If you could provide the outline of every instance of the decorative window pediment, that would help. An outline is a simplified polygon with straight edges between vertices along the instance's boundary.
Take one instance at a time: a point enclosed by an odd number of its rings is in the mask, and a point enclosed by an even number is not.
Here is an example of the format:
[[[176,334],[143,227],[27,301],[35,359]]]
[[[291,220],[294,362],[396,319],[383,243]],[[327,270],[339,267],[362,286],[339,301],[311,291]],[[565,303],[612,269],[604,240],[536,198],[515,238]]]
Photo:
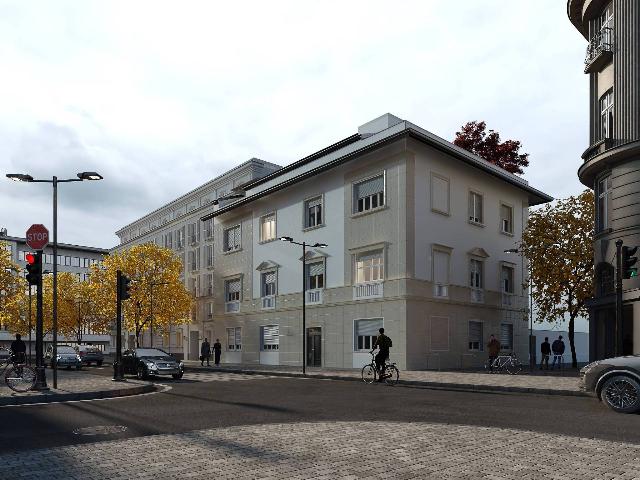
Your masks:
[[[487,258],[491,256],[483,249],[484,248],[479,247],[475,247],[468,252],[468,255],[483,258]]]
[[[314,260],[326,258],[330,255],[320,250],[310,250],[306,252],[305,259],[307,262],[311,260]],[[299,259],[301,262],[303,259],[302,255]]]
[[[280,267],[280,265],[275,262],[271,260],[268,260],[261,262],[256,268],[257,271],[271,270],[276,269]]]

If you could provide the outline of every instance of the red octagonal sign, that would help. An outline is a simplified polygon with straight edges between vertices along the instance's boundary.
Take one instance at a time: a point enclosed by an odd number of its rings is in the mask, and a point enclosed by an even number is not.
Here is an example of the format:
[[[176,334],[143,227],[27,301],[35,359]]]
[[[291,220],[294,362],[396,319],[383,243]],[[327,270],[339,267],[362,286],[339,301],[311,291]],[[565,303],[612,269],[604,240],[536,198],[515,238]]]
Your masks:
[[[40,224],[34,224],[26,231],[26,242],[28,246],[35,250],[43,250],[45,246],[47,246],[49,242],[49,233],[47,229],[44,225]]]

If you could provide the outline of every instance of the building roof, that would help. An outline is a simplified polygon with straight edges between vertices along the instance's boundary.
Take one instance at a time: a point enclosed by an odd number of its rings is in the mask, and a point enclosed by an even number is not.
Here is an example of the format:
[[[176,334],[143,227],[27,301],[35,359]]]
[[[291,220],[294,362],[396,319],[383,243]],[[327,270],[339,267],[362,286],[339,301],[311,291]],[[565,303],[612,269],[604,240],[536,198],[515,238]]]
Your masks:
[[[530,186],[527,181],[455,145],[412,123],[389,114],[385,114],[360,127],[358,133],[289,165],[245,186],[245,197],[202,217],[203,221],[218,216],[257,199],[285,188],[349,161],[399,139],[408,137],[413,138],[471,166],[496,177],[526,192],[531,206],[553,201],[553,197]]]
[[[108,254],[110,249],[105,249],[97,247],[83,246],[71,244],[62,243],[58,242],[57,246],[60,248],[70,249],[103,254]],[[26,244],[26,238],[22,237],[16,237],[5,235],[0,236],[0,241],[9,241]],[[49,243],[45,249],[52,249],[52,243]]]

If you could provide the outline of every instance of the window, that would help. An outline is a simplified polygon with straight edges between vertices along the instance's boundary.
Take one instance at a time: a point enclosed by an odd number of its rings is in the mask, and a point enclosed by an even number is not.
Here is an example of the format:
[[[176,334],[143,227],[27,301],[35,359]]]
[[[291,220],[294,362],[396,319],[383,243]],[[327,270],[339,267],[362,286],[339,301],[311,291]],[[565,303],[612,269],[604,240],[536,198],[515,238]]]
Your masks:
[[[451,253],[439,250],[433,250],[433,271],[434,293],[434,297],[448,297],[449,276],[450,268],[450,254]]]
[[[188,252],[188,260],[189,268],[191,272],[196,271],[199,269],[199,249],[195,249],[197,250],[192,250]]]
[[[225,252],[240,250],[241,246],[241,228],[240,224],[235,226],[224,230],[224,243],[223,247]]]
[[[83,258],[83,266],[84,268],[88,268],[90,263],[89,259],[87,258]]]
[[[476,321],[469,321],[468,344],[469,350],[474,351],[483,351],[484,347],[483,338],[483,326],[482,322]]]
[[[483,223],[483,198],[481,194],[474,192],[469,192],[469,221],[474,223],[481,224]]]
[[[183,336],[182,329],[177,329],[176,334],[176,346],[180,348],[182,347],[183,343]]]
[[[194,297],[196,297],[198,292],[197,293],[197,289],[196,278],[189,278],[188,280],[189,286],[189,290]]]
[[[225,312],[235,312],[239,311],[240,300],[241,296],[241,278],[234,279],[225,281]]]
[[[310,263],[306,265],[307,275],[307,289],[309,290],[320,289],[324,288],[324,262],[321,261],[319,262]]]
[[[500,328],[500,342],[501,350],[513,350],[513,324],[507,323],[501,323]]]
[[[449,317],[439,316],[431,316],[430,342],[432,351],[449,351]]]
[[[614,131],[614,102],[613,89],[611,89],[600,98],[600,105],[601,135],[601,139],[612,139]]]
[[[207,318],[210,319],[213,317],[214,310],[214,306],[213,302],[207,302],[206,305],[206,310]],[[211,338],[210,336],[206,338]]]
[[[263,272],[261,275],[261,285],[262,297],[270,297],[276,295],[276,271],[270,271],[268,272]]]
[[[260,241],[265,242],[275,240],[276,236],[276,217],[275,213],[271,213],[260,218]]]
[[[242,349],[241,331],[241,327],[235,327],[231,328],[227,328],[227,351],[238,351]]]
[[[471,300],[475,302],[481,302],[484,300],[483,291],[483,262],[475,259],[470,259],[470,280],[471,296]]]
[[[615,272],[614,267],[607,263],[601,263],[597,271],[597,276],[598,294],[601,296],[605,296],[611,294],[615,292]]]
[[[369,319],[355,320],[354,325],[354,351],[370,351],[372,348],[379,333],[379,329],[383,327],[383,318],[376,318],[374,319]]]
[[[600,232],[608,228],[610,223],[609,217],[611,190],[611,177],[610,175],[598,181],[596,190],[597,194],[597,213],[596,224],[597,232]]]
[[[509,266],[505,266],[503,265],[501,269],[501,284],[503,293],[512,294],[514,293],[514,284],[513,286],[514,278],[514,268]]]
[[[75,267],[80,267],[80,258],[78,257],[72,257],[72,266]]]
[[[205,247],[206,267],[209,268],[213,267],[214,250],[214,246],[212,245],[205,245]]]
[[[200,232],[197,223],[192,223],[188,225],[188,231],[189,241],[191,245],[196,244],[200,239]]]
[[[431,207],[433,211],[447,215],[450,213],[450,184],[448,179],[433,173],[431,176]]]
[[[208,296],[209,296],[213,295],[213,274],[207,274],[205,278],[206,278],[206,291]]]
[[[173,247],[173,234],[172,232],[168,232],[163,235],[164,245],[165,248],[169,248],[172,249]]]
[[[323,224],[323,203],[322,198],[323,197],[319,196],[305,201],[304,208],[305,219],[304,220],[304,227],[307,228],[315,227]]]
[[[271,351],[279,349],[279,325],[270,325],[261,327],[261,351]]]
[[[209,219],[204,222],[205,239],[209,240],[213,238],[214,232],[214,221],[213,219]]]
[[[25,260],[25,251],[18,251],[18,260],[23,261]]]
[[[378,251],[374,252],[368,252],[356,255],[356,283],[360,283],[380,281],[384,280],[384,268],[383,251]]]
[[[353,188],[354,196],[354,213],[363,212],[384,206],[385,197],[384,199],[385,178],[383,174],[355,184]]]
[[[502,233],[513,234],[513,208],[510,206],[501,203],[500,208],[500,227]]]
[[[184,248],[185,238],[185,227],[182,227],[176,231],[176,248],[180,249]]]
[[[53,264],[53,255],[49,254],[44,254],[44,263],[49,264]]]

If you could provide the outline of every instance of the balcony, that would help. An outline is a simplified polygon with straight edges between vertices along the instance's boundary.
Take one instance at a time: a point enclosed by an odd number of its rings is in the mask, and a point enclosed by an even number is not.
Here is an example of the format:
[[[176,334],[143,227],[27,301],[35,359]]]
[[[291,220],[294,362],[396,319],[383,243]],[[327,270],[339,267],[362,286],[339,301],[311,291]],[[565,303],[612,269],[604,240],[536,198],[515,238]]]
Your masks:
[[[472,288],[470,298],[472,302],[477,303],[484,303],[484,289]]]
[[[276,299],[274,295],[263,297],[261,299],[262,309],[275,309]]]
[[[383,282],[370,282],[368,283],[358,284],[353,286],[353,299],[362,299],[379,298],[383,297]]]
[[[434,285],[434,294],[433,292],[434,297],[445,298],[449,297],[448,296],[448,285],[441,284],[438,284]]]
[[[322,304],[323,302],[323,289],[313,289],[311,290],[307,290],[306,293],[306,298],[305,300],[307,305]]]
[[[514,306],[515,302],[515,297],[513,293],[503,292],[502,293],[502,305],[507,306]]]
[[[613,54],[613,29],[609,27],[604,27],[596,34],[592,38],[588,46],[585,61],[585,73],[592,73],[600,70],[600,69],[611,61]]]
[[[226,302],[225,305],[225,312],[228,313],[235,313],[239,312],[240,308],[240,302],[238,301],[234,301],[230,302]]]

